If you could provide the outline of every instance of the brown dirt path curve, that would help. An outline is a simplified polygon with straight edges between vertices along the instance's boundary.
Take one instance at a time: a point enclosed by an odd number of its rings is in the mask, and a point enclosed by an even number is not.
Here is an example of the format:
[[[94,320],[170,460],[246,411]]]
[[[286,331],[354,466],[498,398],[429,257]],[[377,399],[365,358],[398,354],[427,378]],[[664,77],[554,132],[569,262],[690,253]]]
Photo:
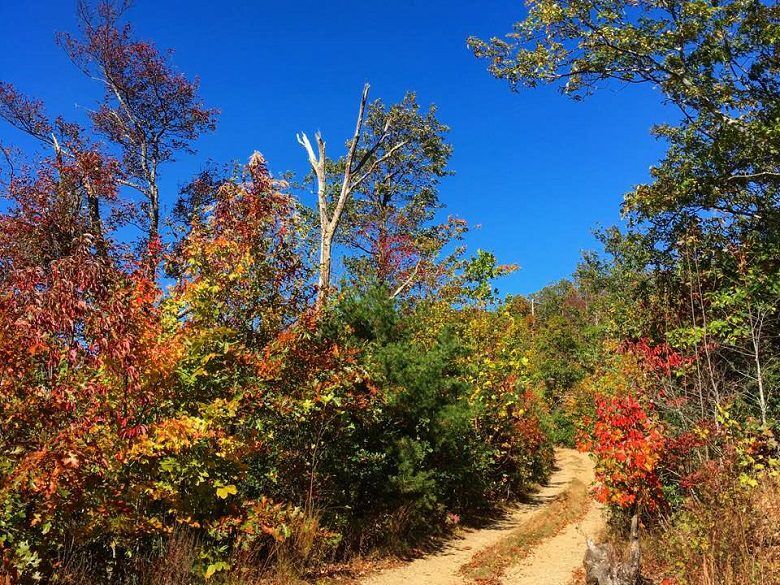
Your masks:
[[[523,524],[546,506],[564,491],[572,481],[579,480],[589,486],[593,480],[593,466],[588,456],[569,449],[561,449],[556,452],[556,468],[547,484],[534,494],[528,502],[514,507],[504,519],[486,528],[465,530],[460,536],[446,543],[439,551],[412,561],[406,564],[379,572],[362,581],[362,585],[465,585],[471,582],[461,574],[461,567],[469,563],[475,554],[513,535]],[[601,528],[601,511],[592,504],[582,520],[568,525],[556,535],[534,547],[517,565],[509,568],[503,582],[509,585],[565,585],[580,565],[584,554],[586,536],[596,535]]]

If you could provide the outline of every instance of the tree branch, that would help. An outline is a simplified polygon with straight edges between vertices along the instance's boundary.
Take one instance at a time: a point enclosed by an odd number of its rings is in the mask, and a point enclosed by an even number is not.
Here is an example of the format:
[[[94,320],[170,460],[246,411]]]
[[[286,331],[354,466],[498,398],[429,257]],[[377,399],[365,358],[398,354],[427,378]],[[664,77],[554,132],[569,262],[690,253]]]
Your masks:
[[[410,274],[407,278],[395,291],[390,298],[393,299],[397,297],[406,288],[412,283],[417,273],[421,263],[419,260]]]

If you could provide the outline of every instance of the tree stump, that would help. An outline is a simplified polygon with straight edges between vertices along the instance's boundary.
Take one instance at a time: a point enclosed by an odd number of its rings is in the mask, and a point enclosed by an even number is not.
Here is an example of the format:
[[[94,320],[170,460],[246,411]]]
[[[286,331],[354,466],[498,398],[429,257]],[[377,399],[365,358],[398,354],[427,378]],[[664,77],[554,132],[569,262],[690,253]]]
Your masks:
[[[631,522],[630,551],[627,561],[623,562],[615,549],[610,543],[596,544],[591,540],[587,539],[587,551],[583,562],[586,574],[586,585],[641,585],[645,583],[640,574],[640,556],[638,526],[638,517],[634,515]]]

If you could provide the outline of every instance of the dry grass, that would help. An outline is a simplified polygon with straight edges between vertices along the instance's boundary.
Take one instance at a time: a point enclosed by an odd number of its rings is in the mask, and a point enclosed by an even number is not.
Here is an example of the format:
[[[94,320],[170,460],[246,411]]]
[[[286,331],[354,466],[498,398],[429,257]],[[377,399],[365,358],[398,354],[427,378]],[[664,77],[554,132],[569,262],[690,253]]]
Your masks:
[[[462,575],[470,582],[481,585],[491,585],[498,584],[508,567],[529,554],[533,548],[543,541],[554,536],[570,524],[584,517],[590,507],[590,499],[587,486],[581,481],[575,479],[569,485],[555,500],[525,522],[503,540],[475,554],[471,561],[461,569]]]
[[[64,585],[102,585],[106,583],[122,585],[293,585],[313,582],[317,580],[314,572],[327,565],[325,561],[331,546],[325,537],[328,533],[322,529],[318,514],[300,514],[288,526],[291,535],[283,541],[258,548],[236,549],[228,560],[229,569],[216,572],[205,580],[202,569],[210,563],[201,556],[209,548],[191,532],[176,532],[169,537],[162,549],[152,554],[139,554],[129,563],[124,566],[125,575],[109,575],[93,566],[87,552],[72,552],[64,557],[54,582]]]
[[[643,552],[647,573],[658,583],[664,578],[682,585],[780,585],[780,478],[765,477],[758,486],[749,489],[739,485],[737,480],[725,474],[718,478],[719,485],[690,499],[678,514],[649,536]]]

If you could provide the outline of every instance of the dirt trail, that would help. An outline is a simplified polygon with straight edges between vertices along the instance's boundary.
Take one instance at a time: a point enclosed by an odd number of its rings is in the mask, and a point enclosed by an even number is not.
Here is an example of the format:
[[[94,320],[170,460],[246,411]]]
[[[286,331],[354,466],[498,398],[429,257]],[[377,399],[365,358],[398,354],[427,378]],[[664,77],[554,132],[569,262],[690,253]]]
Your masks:
[[[571,481],[578,479],[588,485],[593,481],[593,466],[587,456],[570,449],[562,449],[556,452],[556,469],[547,485],[542,488],[527,503],[516,506],[504,520],[482,529],[466,530],[460,537],[449,542],[438,552],[415,560],[405,565],[380,572],[366,579],[363,585],[462,585],[468,583],[459,573],[462,566],[469,562],[474,554],[506,538],[521,525],[563,492]],[[510,567],[504,581],[508,585],[565,585],[582,560],[585,548],[585,537],[596,534],[601,529],[601,513],[592,504],[584,519],[577,523],[571,524],[554,537],[540,544],[516,566]]]
[[[604,527],[604,520],[601,506],[592,501],[586,514],[579,522],[570,524],[555,536],[541,543],[526,557],[510,568],[501,582],[505,585],[565,585],[571,582],[574,572],[581,567],[586,547],[585,541],[588,536],[596,540]]]

